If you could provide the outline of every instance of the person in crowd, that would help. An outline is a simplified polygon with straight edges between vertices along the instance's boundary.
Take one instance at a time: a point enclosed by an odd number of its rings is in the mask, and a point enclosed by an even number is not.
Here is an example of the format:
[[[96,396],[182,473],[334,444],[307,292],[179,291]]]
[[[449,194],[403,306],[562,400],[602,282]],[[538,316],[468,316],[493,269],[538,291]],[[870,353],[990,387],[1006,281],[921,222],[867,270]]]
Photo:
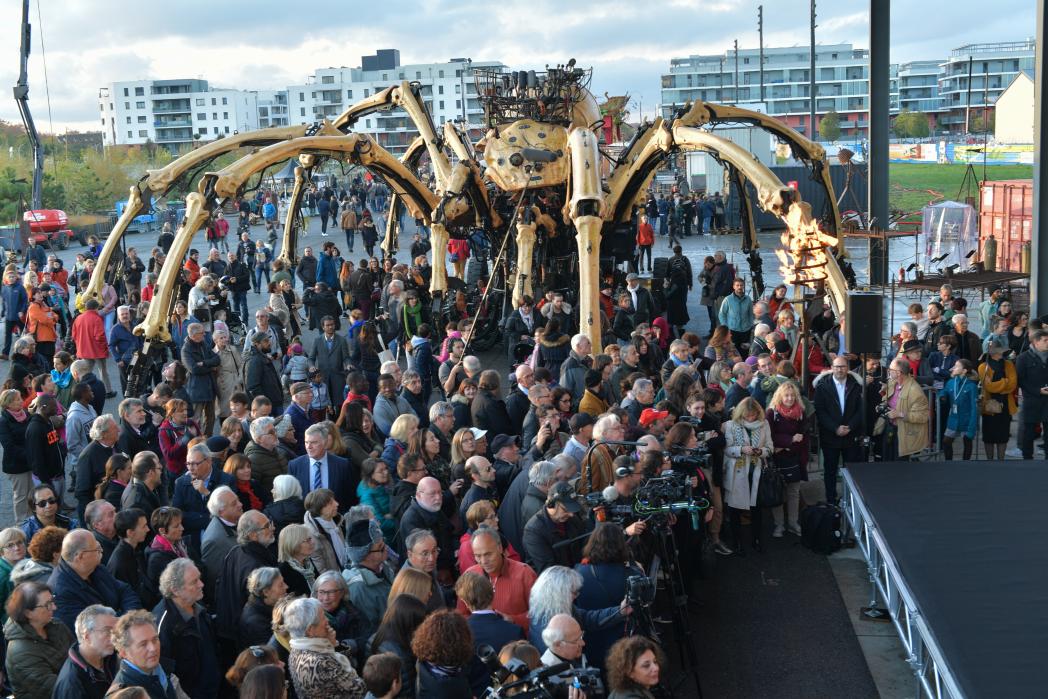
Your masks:
[[[85,522],[89,531],[91,531],[96,541],[103,550],[102,564],[106,565],[118,542],[115,529],[116,508],[110,503],[104,500],[95,500],[88,504],[85,510]]]
[[[180,677],[182,690],[190,697],[213,697],[217,695],[222,673],[215,650],[217,637],[211,616],[202,604],[204,587],[201,572],[194,562],[187,558],[178,558],[167,565],[160,576],[158,589],[163,599],[153,609],[162,656],[172,664],[170,670]]]
[[[605,663],[608,688],[610,689],[609,699],[654,699],[657,690],[660,686],[661,669],[666,665],[666,658],[658,644],[645,636],[638,635],[621,639],[609,650]]]
[[[276,567],[277,561],[272,546],[275,540],[272,522],[259,511],[248,511],[241,516],[237,525],[237,544],[231,548],[222,563],[217,579],[215,595],[215,605],[217,612],[217,634],[223,644],[236,645],[238,638],[236,632],[238,620],[248,597],[247,580],[251,570],[263,567]]]
[[[50,484],[54,490],[59,501],[63,502],[65,491],[65,466],[66,448],[57,431],[56,424],[62,425],[61,417],[57,417],[57,400],[52,396],[44,394],[37,397],[31,407],[34,408],[27,425],[25,436],[25,455],[32,465],[34,480],[42,484]]]
[[[342,575],[336,571],[325,571],[318,576],[314,588],[313,597],[319,601],[337,642],[349,648],[356,654],[362,654],[367,644],[367,637],[364,633],[364,624],[360,614],[350,602],[348,586]]]
[[[410,440],[418,430],[419,419],[413,413],[401,415],[396,418],[390,428],[389,435],[385,441],[381,456],[382,460],[392,469],[396,468],[399,458],[407,451]]]
[[[541,633],[546,649],[541,658],[542,664],[548,667],[567,663],[572,667],[587,667],[589,663],[584,651],[587,644],[582,627],[577,620],[567,613],[560,613],[553,616]]]
[[[583,583],[582,577],[578,572],[563,566],[555,565],[542,572],[533,585],[529,601],[529,622],[528,641],[543,654],[548,647],[543,637],[543,632],[557,614],[563,614],[574,617],[581,627],[581,631],[593,633],[600,629],[625,622],[625,616],[632,613],[632,609],[626,604],[625,598],[618,604],[604,609],[588,610],[578,607],[575,603]]]
[[[471,457],[465,462],[465,473],[471,482],[471,486],[465,493],[459,507],[460,518],[464,521],[469,507],[478,501],[485,500],[491,501],[496,508],[501,499],[496,484],[496,472],[494,467],[488,459],[480,455]]]
[[[732,420],[724,427],[726,439],[724,485],[725,499],[735,543],[735,552],[745,556],[741,530],[742,512],[750,512],[751,530],[753,549],[762,551],[762,509],[756,506],[760,477],[774,449],[769,427],[763,410],[758,402],[751,398],[746,398],[738,404],[732,414]]]
[[[25,435],[29,419],[28,413],[24,408],[23,398],[17,389],[8,389],[0,392],[0,445],[3,449],[2,469],[11,485],[15,521],[21,521],[30,516],[32,508],[30,494],[33,484],[32,467],[25,455]],[[87,395],[91,388],[85,387],[81,395]]]
[[[117,622],[115,611],[102,605],[91,605],[78,615],[75,625],[76,642],[70,647],[67,657],[60,670],[51,695],[52,699],[103,699],[110,687],[116,672],[117,661],[111,633]]]
[[[99,312],[100,305],[96,299],[87,299],[85,306],[85,310],[74,319],[70,333],[73,341],[77,348],[77,356],[88,363],[84,373],[91,373],[96,366],[100,371],[105,388],[104,392],[96,396],[96,400],[100,400],[104,405],[104,400],[117,395],[112,391],[107,367],[109,352],[105,322]],[[96,411],[102,413],[101,409],[96,402]]]
[[[267,645],[251,646],[240,653],[233,664],[225,674],[226,681],[234,688],[239,690],[243,686],[247,675],[258,667],[272,666],[279,671],[281,692],[292,689],[287,684],[286,666],[281,656],[273,646]],[[280,601],[274,609],[274,625],[280,623],[277,619],[279,609],[293,598],[288,597]],[[295,697],[290,692],[287,697]],[[278,695],[278,699],[284,699]],[[275,634],[273,639],[278,638]],[[266,699],[271,699],[267,695]]]
[[[121,497],[121,509],[127,509],[133,507],[140,509],[150,518],[154,511],[168,504],[166,489],[163,485],[163,469],[157,456],[151,452],[141,452],[135,455],[132,464],[132,480],[125,489]]]
[[[521,556],[499,529],[499,515],[492,500],[480,500],[469,507],[465,515],[466,531],[460,536],[457,557],[459,571],[465,571],[477,563],[472,550],[472,535],[481,527],[486,527],[496,532],[505,551],[507,558],[517,561],[521,561]]]
[[[50,485],[42,484],[34,487],[30,494],[30,505],[32,513],[19,525],[30,542],[37,532],[45,527],[54,526],[67,530],[80,527],[78,519],[70,517],[60,513],[60,505],[54,489]]]
[[[199,556],[201,535],[210,523],[211,518],[207,508],[207,501],[212,491],[223,485],[232,488],[236,486],[235,477],[214,467],[212,455],[206,444],[201,442],[188,447],[185,459],[186,472],[175,480],[172,504],[182,512],[184,529],[189,551]]]
[[[351,565],[343,574],[348,588],[349,600],[361,616],[366,635],[370,636],[377,630],[386,611],[394,579],[393,569],[387,562],[388,551],[379,523],[373,519],[363,519],[353,522],[347,532],[347,550]]]
[[[393,654],[401,660],[400,680],[405,689],[403,696],[414,696],[416,682],[416,658],[412,651],[411,640],[428,613],[425,605],[415,597],[407,594],[399,594],[390,598],[389,603],[371,643],[372,653]]]
[[[89,531],[76,529],[70,532],[62,542],[61,560],[50,577],[49,587],[53,592],[57,606],[55,616],[69,628],[73,628],[78,614],[92,604],[103,604],[117,610],[121,613],[142,607],[141,602],[133,590],[126,584],[116,579],[108,569],[101,565],[101,548]]]
[[[784,383],[775,391],[768,404],[766,416],[774,449],[770,464],[779,471],[786,485],[785,504],[773,508],[774,529],[772,534],[773,538],[781,538],[784,531],[797,536],[801,535],[799,520],[800,485],[802,481],[806,481],[810,449],[810,420],[804,413],[804,409],[798,389],[794,383]]]
[[[476,397],[478,390],[476,381],[471,378],[465,378],[458,385],[456,391],[451,397],[450,401],[452,405],[454,418],[454,428],[458,430],[470,428],[473,424],[472,411],[472,404]]]
[[[179,677],[173,673],[173,667],[169,661],[162,661],[162,648],[154,614],[143,609],[138,609],[120,616],[113,630],[113,642],[120,660],[113,685],[119,687],[140,687],[149,699],[174,699],[188,695],[183,691]]]
[[[96,490],[105,477],[107,462],[117,453],[137,453],[142,449],[131,452],[121,452],[118,448],[120,433],[120,426],[111,414],[104,414],[94,419],[89,430],[90,441],[79,451],[75,458],[75,482],[74,493],[76,497],[78,517],[83,518],[84,508],[96,497]]]
[[[250,460],[242,454],[233,454],[226,459],[222,470],[235,481],[231,486],[240,499],[245,511],[253,509],[262,510],[270,503],[270,492],[264,489],[259,480],[252,477],[253,466]]]
[[[581,476],[578,483],[578,492],[583,495],[593,492],[599,492],[612,483],[613,479],[612,461],[617,454],[617,446],[602,443],[608,441],[620,441],[625,437],[624,425],[617,415],[610,413],[599,418],[593,427],[592,436],[597,445],[586,454],[581,463]],[[643,391],[654,390],[649,386],[640,385]]]
[[[357,502],[357,486],[359,482],[359,470],[347,460],[328,451],[326,430],[320,425],[310,425],[305,431],[305,454],[288,462],[288,473],[299,481],[303,493],[309,493],[318,488],[325,488],[333,492],[343,512]]]
[[[501,537],[497,530],[484,526],[476,528],[469,540],[476,564],[463,572],[481,574],[494,586],[493,598],[490,603],[491,609],[507,618],[527,632],[528,626],[528,600],[537,575],[531,567],[506,555]],[[471,612],[460,600],[459,611],[468,617]]]
[[[10,582],[15,587],[23,582],[32,581],[47,583],[60,560],[62,543],[69,530],[55,526],[46,526],[29,540],[29,544],[27,548],[28,556],[17,563],[11,571]]]
[[[945,459],[949,461],[953,459],[953,443],[959,435],[963,441],[964,460],[971,460],[974,446],[974,439],[978,428],[979,414],[978,404],[979,398],[978,380],[975,371],[975,364],[969,360],[963,359],[956,362],[951,372],[953,376],[944,388],[947,420],[942,440],[942,445]],[[993,346],[999,350],[1007,349],[1002,345],[994,343]]]
[[[284,474],[276,476],[274,480],[272,491],[272,501],[262,510],[274,523],[278,537],[285,527],[303,522],[305,512],[301,484],[294,476]]]
[[[1015,363],[1006,358],[1006,353],[1002,347],[993,346],[988,351],[978,369],[979,392],[979,411],[982,417],[982,435],[986,458],[990,460],[1004,460],[1006,448],[1010,437],[1012,419],[1018,410],[1016,391],[1019,384]]]
[[[303,501],[306,511],[303,524],[308,527],[316,545],[312,558],[313,565],[318,572],[332,571],[339,572],[345,568],[348,560],[339,511],[340,506],[333,491],[326,488],[318,488],[311,491]]]
[[[393,699],[400,696],[402,691],[413,692],[412,687],[405,688],[401,676],[403,662],[395,653],[378,653],[369,657],[363,668],[362,675],[370,696],[376,699]]]
[[[957,313],[949,319],[952,325],[952,333],[956,342],[958,358],[967,359],[974,362],[978,361],[983,352],[981,340],[977,334],[969,330],[969,322],[967,316],[962,313]]]
[[[158,589],[160,576],[170,561],[189,557],[186,546],[182,539],[184,528],[182,522],[182,513],[177,507],[161,507],[153,512],[150,518],[150,528],[155,534],[145,554],[147,574],[149,581],[154,589]]]
[[[228,485],[220,485],[211,492],[207,501],[207,509],[210,516],[209,522],[201,537],[201,561],[204,567],[206,585],[205,589],[207,600],[214,600],[215,585],[220,574],[225,557],[237,543],[238,525],[243,513],[242,501]]]
[[[361,465],[361,479],[357,486],[357,495],[360,503],[371,508],[380,525],[384,538],[391,541],[395,539],[399,526],[399,522],[392,512],[390,495],[391,479],[389,469],[385,462],[375,458],[366,458]]]
[[[267,333],[259,332],[250,338],[250,350],[246,353],[244,373],[245,377],[245,388],[250,395],[257,396],[264,396],[271,401],[273,415],[279,415],[283,410],[284,401],[283,392],[278,373],[273,363],[274,347],[279,351],[279,345],[273,345],[272,337]]]
[[[472,425],[496,435],[501,434],[514,434],[515,430],[510,421],[505,403],[500,394],[500,380],[499,373],[494,370],[485,370],[480,375],[477,394],[472,400],[470,408]],[[581,383],[579,393],[581,394]]]
[[[883,436],[883,458],[888,461],[905,460],[920,452],[928,445],[929,437],[927,426],[931,416],[927,398],[912,374],[911,364],[905,358],[897,358],[891,361],[888,371],[888,379],[884,395],[884,403],[888,409],[887,413],[879,420],[880,432]]]
[[[1020,423],[1018,441],[1024,459],[1032,459],[1034,452],[1034,441],[1037,425],[1041,426],[1042,434],[1047,434],[1045,430],[1048,426],[1048,330],[1040,329],[1030,333],[1030,348],[1021,354],[1015,361],[1015,371],[1017,383],[1022,395],[1022,401],[1019,408],[1019,419]]]
[[[432,533],[439,548],[436,561],[437,574],[445,584],[450,584],[453,576],[455,555],[454,536],[454,527],[443,510],[443,492],[439,481],[427,475],[419,481],[414,499],[401,518],[399,532],[405,544],[414,530],[426,530]]]
[[[435,535],[430,530],[420,529],[407,536],[404,543],[406,551],[406,560],[403,567],[394,580],[390,596],[403,592],[410,592],[420,598],[430,611],[441,609],[447,606],[438,577],[438,559],[442,553]]]
[[[240,615],[238,627],[240,649],[255,645],[265,644],[271,636],[273,606],[289,591],[278,567],[261,567],[254,570],[248,575],[247,582],[248,599]]]
[[[279,447],[280,439],[277,435],[276,425],[277,421],[271,417],[265,416],[252,420],[250,425],[251,441],[246,448],[244,454],[250,462],[252,477],[258,481],[260,488],[264,491],[271,491],[275,477],[287,473],[288,463],[287,457]]]
[[[411,649],[417,660],[417,687],[420,696],[451,699],[458,697],[470,696],[472,692],[469,680],[469,667],[474,654],[472,634],[466,621],[462,616],[450,610],[442,610],[430,614],[417,629],[411,641]]]
[[[826,501],[832,503],[837,502],[837,478],[840,468],[844,463],[861,460],[860,445],[863,432],[862,419],[862,388],[855,376],[850,373],[847,358],[838,356],[833,359],[830,372],[822,374],[816,378],[814,404],[819,431],[819,441],[823,458],[825,493]]]
[[[538,574],[552,565],[573,566],[582,561],[582,542],[578,539],[589,527],[581,515],[582,509],[573,487],[567,482],[558,482],[549,488],[543,508],[525,524],[522,538],[523,552],[527,562]],[[562,541],[573,542],[562,546],[554,545]]]
[[[289,593],[298,596],[310,596],[317,576],[317,571],[311,560],[316,544],[308,527],[301,524],[288,524],[278,535],[278,553],[279,569]]]
[[[14,586],[11,578],[13,570],[17,564],[26,558],[27,551],[25,534],[18,527],[9,527],[0,531],[0,616]]]
[[[117,451],[131,455],[136,454],[141,451],[161,452],[157,427],[150,418],[141,399],[137,398],[127,398],[120,402],[117,411],[120,419],[119,436],[116,445]]]
[[[74,637],[68,626],[55,617],[56,605],[55,598],[49,585],[38,582],[24,582],[15,587],[7,601],[6,608],[7,620],[4,626],[4,635],[7,645],[5,668],[8,680],[16,696],[34,699],[50,699],[68,652],[74,641]]]
[[[173,481],[187,471],[185,463],[188,443],[193,439],[204,434],[196,420],[189,418],[189,404],[183,400],[175,398],[168,401],[165,407],[165,419],[160,425],[158,431],[160,450],[165,462],[167,478]]]
[[[117,512],[114,525],[119,541],[106,567],[117,580],[127,584],[143,604],[149,607],[156,603],[156,590],[152,585],[148,575],[143,544],[149,534],[149,520],[143,512],[135,508]]]

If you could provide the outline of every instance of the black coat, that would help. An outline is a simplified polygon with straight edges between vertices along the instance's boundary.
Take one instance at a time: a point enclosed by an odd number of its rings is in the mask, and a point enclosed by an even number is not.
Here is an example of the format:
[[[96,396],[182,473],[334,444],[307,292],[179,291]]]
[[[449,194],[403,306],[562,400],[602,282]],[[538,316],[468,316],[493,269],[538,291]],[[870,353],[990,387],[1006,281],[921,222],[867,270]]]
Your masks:
[[[302,524],[305,511],[302,497],[292,497],[273,502],[265,506],[264,513],[273,522],[275,529],[275,535],[279,536],[280,532],[289,524]]]
[[[7,410],[0,410],[0,445],[3,449],[2,471],[7,474],[19,474],[31,471],[31,466],[25,455],[25,436],[29,420],[18,422]]]
[[[163,661],[170,664],[170,670],[179,678],[182,689],[191,697],[213,697],[217,695],[222,670],[218,664],[214,626],[209,613],[201,606],[197,605],[197,614],[187,621],[173,602],[166,598],[154,607],[153,613],[157,621]]]
[[[79,382],[87,384],[91,387],[93,395],[92,405],[97,415],[101,415],[105,413],[106,389],[104,384],[101,380],[97,378],[93,372],[89,372],[82,376]]]
[[[64,468],[66,449],[50,419],[34,412],[29,418],[25,434],[25,457],[31,465],[34,476],[42,482],[64,475]]]
[[[335,292],[330,289],[322,292],[316,292],[312,290],[306,290],[303,296],[303,304],[309,311],[309,329],[312,330],[320,328],[321,319],[326,316],[332,317],[335,321],[337,331],[341,326],[340,320],[342,309]]]
[[[248,598],[246,586],[248,576],[255,569],[261,567],[275,567],[277,563],[275,553],[257,542],[235,545],[226,556],[217,580],[216,591],[217,627],[219,636],[235,642],[237,638],[236,631],[241,612]]]
[[[273,413],[278,415],[283,409],[283,389],[281,385],[279,376],[271,360],[256,347],[252,347],[248,353],[245,366],[245,388],[249,395],[254,396],[262,395],[270,399],[273,405]]]
[[[538,573],[553,565],[565,566],[570,568],[581,562],[584,541],[579,540],[567,545],[554,548],[554,544],[579,537],[590,528],[587,522],[576,514],[566,522],[564,535],[559,534],[557,527],[549,517],[544,508],[534,516],[525,526],[523,536],[524,554],[528,564]]]
[[[512,425],[517,426],[522,426],[525,418],[531,408],[531,404],[528,397],[518,387],[514,387],[506,398],[504,403]],[[520,427],[517,427],[516,435],[521,433]]]
[[[849,374],[846,381],[845,394],[845,408],[843,414],[832,374],[820,376],[815,384],[814,404],[819,430],[819,438],[821,446],[838,449],[853,448],[862,434],[862,386]],[[850,428],[849,435],[842,437],[836,434],[837,427],[844,425]]]
[[[150,451],[159,455],[161,454],[157,428],[148,418],[137,433],[125,420],[121,419],[121,431],[116,446],[116,450],[132,457],[142,451]]]
[[[519,552],[523,551],[523,529],[526,522],[521,520],[521,508],[524,498],[530,487],[528,471],[522,471],[512,482],[498,509],[499,525],[500,530],[515,550]]]
[[[78,513],[81,521],[84,521],[84,509],[86,505],[95,499],[95,489],[104,478],[106,462],[119,450],[114,447],[108,447],[96,440],[92,440],[83,450],[78,457],[75,473],[75,494],[78,504]],[[119,510],[121,506],[119,501],[112,504]],[[126,454],[132,455],[138,452],[125,451]]]
[[[278,567],[287,586],[288,594],[291,595],[307,597],[311,596],[311,590],[308,581],[304,575],[294,568],[287,562],[281,562]],[[311,559],[307,558],[305,564],[307,568],[313,566]],[[314,580],[317,573],[314,568]],[[245,607],[245,614],[248,608]]]
[[[144,544],[140,544],[137,548],[133,549],[122,539],[114,550],[106,566],[115,578],[127,584],[137,593],[145,608],[152,608],[159,600],[159,593],[150,581],[147,572]]]
[[[238,629],[239,636],[238,647],[241,650],[253,645],[264,645],[272,634],[272,618],[273,608],[258,600],[252,600],[245,605],[240,615]]]
[[[214,371],[221,363],[221,359],[214,351],[213,347],[204,340],[197,342],[187,339],[181,349],[181,359],[189,374],[186,388],[192,403],[206,403],[215,399],[217,386]]]
[[[311,287],[315,285],[316,281],[316,275],[318,259],[314,256],[302,256],[299,260],[296,275],[303,283],[303,287]]]
[[[516,434],[506,408],[505,402],[491,391],[485,390],[479,390],[473,400],[471,406],[471,416],[473,426],[487,430],[490,436],[489,441],[499,434]]]
[[[238,260],[227,267],[226,273],[230,277],[235,278],[236,282],[232,282],[231,287],[234,292],[247,292],[251,287],[251,271],[242,261]],[[248,319],[240,319],[246,322]]]
[[[417,501],[412,501],[400,521],[400,553],[405,554],[404,542],[409,535],[417,529],[427,529],[435,536],[440,552],[438,559],[438,568],[445,570],[455,570],[455,559],[458,547],[454,535],[453,525],[446,515],[442,512],[431,513],[418,505]]]
[[[166,490],[162,485],[155,491],[149,489],[143,482],[133,479],[126,488],[121,499],[121,509],[127,509],[135,507],[143,511],[149,520],[153,512],[160,507],[168,505]]]
[[[140,687],[146,691],[150,699],[178,699],[179,695],[174,683],[169,681],[166,689],[162,686],[158,674],[146,675],[135,669],[125,662],[121,660],[117,674],[114,679],[114,684],[124,687]],[[174,673],[173,664],[162,659],[161,665],[167,673]],[[179,676],[179,686],[181,686],[181,680]]]
[[[1025,423],[1044,422],[1048,421],[1048,396],[1041,395],[1040,389],[1048,385],[1048,365],[1041,360],[1033,349],[1029,349],[1018,356],[1015,363],[1018,385],[1022,393],[1022,400],[1019,411],[1020,420]]]
[[[117,657],[115,653],[103,659],[103,670],[97,670],[85,661],[79,651],[77,643],[68,650],[68,656],[59,673],[52,692],[52,699],[102,699],[112,683],[117,667]]]

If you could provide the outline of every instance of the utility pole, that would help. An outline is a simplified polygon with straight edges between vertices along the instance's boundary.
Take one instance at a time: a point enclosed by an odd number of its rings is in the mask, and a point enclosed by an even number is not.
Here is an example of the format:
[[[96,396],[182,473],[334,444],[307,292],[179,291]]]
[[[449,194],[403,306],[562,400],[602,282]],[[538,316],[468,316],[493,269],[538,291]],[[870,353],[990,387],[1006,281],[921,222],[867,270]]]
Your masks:
[[[972,56],[969,56],[968,67],[967,89],[966,94],[965,116],[966,120],[965,127],[965,135],[969,135],[971,123],[970,119],[971,105],[972,79],[973,60]]]
[[[734,99],[733,104],[737,104],[739,100],[739,58],[738,41],[736,38],[734,41],[735,66],[734,83]]]
[[[761,103],[765,103],[764,74],[763,27],[763,5],[758,5],[758,22],[759,44],[759,69],[760,91],[760,99]]]
[[[28,100],[28,62],[31,49],[31,26],[29,22],[29,15],[30,5],[29,0],[23,0],[22,21],[20,27],[20,68],[18,80],[13,91],[14,98],[16,102],[32,149],[33,165],[33,173],[31,199],[31,209],[40,209],[42,205],[42,181],[44,157],[43,152],[43,147],[30,112]]]
[[[1045,57],[1044,41],[1048,38],[1048,16],[1045,5],[1046,0],[1036,0],[1036,33],[1034,75],[1034,139],[1033,204],[1032,221],[1034,228],[1031,237],[1030,297],[1032,314],[1038,316],[1044,313],[1046,306],[1039,303],[1039,292],[1048,290],[1048,204],[1044,201],[1048,184],[1048,159],[1045,152],[1045,139],[1041,130],[1048,126],[1048,100],[1043,92],[1048,86],[1048,77],[1044,72],[1048,67]]]
[[[809,127],[809,131],[806,135],[813,141],[817,140],[816,123],[816,85],[815,74],[816,52],[815,34],[816,24],[816,4],[815,0],[811,0],[810,5],[810,63],[809,88],[810,94]]]
[[[889,163],[890,87],[890,0],[870,0],[870,38],[869,83],[870,87],[869,122],[868,197],[870,227],[875,230],[887,230],[889,226]],[[888,280],[888,238],[874,235],[869,238],[870,284],[883,286]]]

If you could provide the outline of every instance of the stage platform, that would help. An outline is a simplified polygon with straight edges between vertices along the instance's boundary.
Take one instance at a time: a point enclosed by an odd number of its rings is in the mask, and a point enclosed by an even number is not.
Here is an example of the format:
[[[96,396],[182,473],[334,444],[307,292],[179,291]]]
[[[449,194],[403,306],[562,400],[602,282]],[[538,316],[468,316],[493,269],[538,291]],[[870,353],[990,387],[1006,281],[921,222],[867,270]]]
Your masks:
[[[843,508],[869,564],[879,606],[887,608],[909,654],[909,662],[926,696],[939,698],[1048,697],[1048,565],[1048,461],[956,462],[850,463],[844,473],[845,489]]]

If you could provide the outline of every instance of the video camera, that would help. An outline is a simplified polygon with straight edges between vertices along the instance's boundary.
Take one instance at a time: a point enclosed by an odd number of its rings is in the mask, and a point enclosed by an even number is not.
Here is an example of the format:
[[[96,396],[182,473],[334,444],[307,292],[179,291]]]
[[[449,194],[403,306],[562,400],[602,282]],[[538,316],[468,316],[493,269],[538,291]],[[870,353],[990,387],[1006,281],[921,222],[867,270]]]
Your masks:
[[[541,667],[531,671],[522,660],[510,659],[506,665],[502,665],[495,650],[490,646],[484,645],[479,648],[477,655],[491,672],[492,685],[484,695],[485,699],[501,699],[510,695],[525,699],[562,699],[567,697],[569,688],[574,687],[583,691],[588,699],[606,696],[599,669],[595,668],[573,668],[566,662],[547,667]],[[507,682],[510,677],[518,678]]]

